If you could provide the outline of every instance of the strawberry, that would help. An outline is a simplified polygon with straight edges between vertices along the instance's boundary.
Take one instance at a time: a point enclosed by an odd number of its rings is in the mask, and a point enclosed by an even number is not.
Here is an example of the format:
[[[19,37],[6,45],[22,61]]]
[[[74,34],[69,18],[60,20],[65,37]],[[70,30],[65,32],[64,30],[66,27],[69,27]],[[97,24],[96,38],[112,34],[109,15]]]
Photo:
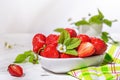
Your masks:
[[[8,71],[12,76],[21,77],[23,74],[23,70],[21,66],[14,64],[10,64],[8,67]]]
[[[55,34],[51,34],[47,36],[46,39],[46,43],[47,45],[52,44],[57,44],[58,42],[58,40],[59,36]]]
[[[74,58],[78,56],[75,56],[63,53],[60,53],[60,58]]]
[[[77,39],[78,37],[81,41],[82,42],[90,42],[90,40],[89,36],[88,36],[84,34],[79,34],[78,36],[77,34]]]
[[[65,31],[66,29],[69,33],[71,38],[72,37],[76,37],[77,35],[76,31],[74,29],[70,28],[65,28]]]
[[[102,54],[106,51],[107,47],[107,44],[102,40],[98,38],[92,37],[91,38],[91,42],[94,46],[96,51],[95,50],[95,54]]]
[[[59,57],[59,53],[56,48],[56,45],[50,44],[51,45],[47,45],[44,50],[44,51],[40,53],[41,56],[49,58],[58,58]]]
[[[40,53],[39,52],[43,47],[45,44],[46,39],[45,35],[44,35],[40,33],[36,34],[33,38],[32,43],[33,47],[33,51],[36,53]]]
[[[78,56],[82,58],[92,56],[90,55],[94,54],[95,50],[94,46],[92,46],[94,45],[89,42],[82,42],[78,48]]]

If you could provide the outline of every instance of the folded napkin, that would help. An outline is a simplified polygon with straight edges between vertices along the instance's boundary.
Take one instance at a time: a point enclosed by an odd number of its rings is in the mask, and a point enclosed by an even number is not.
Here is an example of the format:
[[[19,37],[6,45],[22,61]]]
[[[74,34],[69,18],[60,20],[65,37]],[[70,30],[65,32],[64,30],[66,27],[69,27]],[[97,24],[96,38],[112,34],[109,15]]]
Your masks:
[[[99,66],[95,66],[83,68],[75,70],[73,70],[69,72],[68,73],[68,74],[81,80],[120,80],[120,46],[113,45],[109,45],[109,46],[106,52],[107,52],[104,59],[103,63]]]

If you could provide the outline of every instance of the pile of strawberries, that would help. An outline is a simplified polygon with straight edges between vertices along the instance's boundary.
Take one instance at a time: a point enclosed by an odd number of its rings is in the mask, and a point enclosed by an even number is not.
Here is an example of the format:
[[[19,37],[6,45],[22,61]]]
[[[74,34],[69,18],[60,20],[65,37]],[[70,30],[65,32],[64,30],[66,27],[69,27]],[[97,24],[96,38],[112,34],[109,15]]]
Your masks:
[[[77,51],[77,55],[67,54],[63,51],[62,53],[58,48],[57,50],[58,46],[58,41],[60,37],[60,34],[50,34],[47,36],[45,36],[45,35],[41,33],[35,34],[32,40],[33,50],[36,53],[44,57],[51,58],[73,58],[75,57],[82,58],[91,56],[103,54],[106,50],[107,49],[107,45],[104,41],[100,39],[95,37],[91,37],[87,35],[83,34],[77,34],[75,30],[71,28],[64,28],[64,30],[66,30],[69,34],[71,39],[72,38],[78,38],[80,40],[80,44],[74,49]],[[61,49],[63,48],[62,46]]]

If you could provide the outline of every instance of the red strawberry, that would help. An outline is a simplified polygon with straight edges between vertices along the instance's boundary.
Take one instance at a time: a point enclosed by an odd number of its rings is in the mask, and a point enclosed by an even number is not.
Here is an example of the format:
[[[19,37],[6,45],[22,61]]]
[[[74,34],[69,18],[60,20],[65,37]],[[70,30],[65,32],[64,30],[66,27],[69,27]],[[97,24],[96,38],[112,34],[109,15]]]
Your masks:
[[[76,37],[78,38],[82,41],[80,42],[90,42],[90,40],[89,36],[88,36],[84,34],[80,34]]]
[[[59,36],[55,34],[51,34],[47,36],[46,39],[46,43],[47,45],[52,44],[57,44],[58,42],[58,40]]]
[[[91,38],[91,42],[94,46],[96,51],[95,50],[95,54],[102,54],[106,51],[107,47],[107,44],[102,40],[98,38],[92,37]]]
[[[48,58],[58,58],[59,57],[59,53],[56,48],[56,45],[50,44],[51,45],[47,45],[44,50],[44,51],[40,53],[40,55]]]
[[[23,70],[21,66],[14,64],[10,64],[8,67],[8,71],[12,76],[21,77],[23,74]]]
[[[94,54],[95,50],[94,46],[92,46],[94,45],[89,42],[83,42],[83,44],[82,42],[78,48],[78,56],[82,58],[90,56],[93,54]]]
[[[75,56],[63,53],[60,53],[60,58],[74,58],[78,56]]]
[[[37,33],[39,34],[37,34],[34,36],[32,41],[33,49],[34,52],[37,53],[41,50],[39,49],[42,49],[45,44],[46,38],[43,34]]]
[[[65,31],[66,29],[69,33],[71,38],[72,37],[76,37],[77,35],[76,31],[74,29],[70,28],[65,28]]]

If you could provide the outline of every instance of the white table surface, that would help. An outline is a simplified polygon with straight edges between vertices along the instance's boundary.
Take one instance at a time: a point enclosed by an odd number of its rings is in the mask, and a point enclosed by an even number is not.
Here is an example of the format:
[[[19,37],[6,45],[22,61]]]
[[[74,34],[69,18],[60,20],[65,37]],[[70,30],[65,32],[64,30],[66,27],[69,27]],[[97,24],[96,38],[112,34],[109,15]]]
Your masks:
[[[64,74],[56,74],[49,72],[45,70],[41,67],[41,64],[38,64],[34,65],[30,63],[28,63],[18,64],[22,66],[24,70],[24,74],[26,74],[22,77],[14,77],[9,74],[7,70],[8,65],[12,63],[13,63],[14,60],[17,55],[24,52],[25,51],[32,49],[31,41],[34,34],[23,33],[21,34],[22,33],[19,33],[15,34],[1,34],[0,37],[0,80],[79,80],[71,76]],[[112,34],[112,37],[115,39],[120,41],[120,34]],[[6,48],[4,45],[5,42],[8,42],[11,46],[12,44],[12,48],[10,49]]]
[[[14,60],[17,55],[24,52],[25,51],[32,49],[31,41],[33,36],[33,34],[1,34],[0,37],[0,80],[79,80],[75,78],[65,74],[56,74],[49,72],[45,70],[41,67],[41,64],[36,64],[36,65],[29,63],[23,63],[18,65],[21,65],[23,67],[24,73],[25,75],[22,77],[14,77],[9,74],[7,70],[8,65],[12,63],[13,63]],[[12,48],[10,49],[6,48],[4,45],[5,42],[8,42],[11,46],[12,44]]]

